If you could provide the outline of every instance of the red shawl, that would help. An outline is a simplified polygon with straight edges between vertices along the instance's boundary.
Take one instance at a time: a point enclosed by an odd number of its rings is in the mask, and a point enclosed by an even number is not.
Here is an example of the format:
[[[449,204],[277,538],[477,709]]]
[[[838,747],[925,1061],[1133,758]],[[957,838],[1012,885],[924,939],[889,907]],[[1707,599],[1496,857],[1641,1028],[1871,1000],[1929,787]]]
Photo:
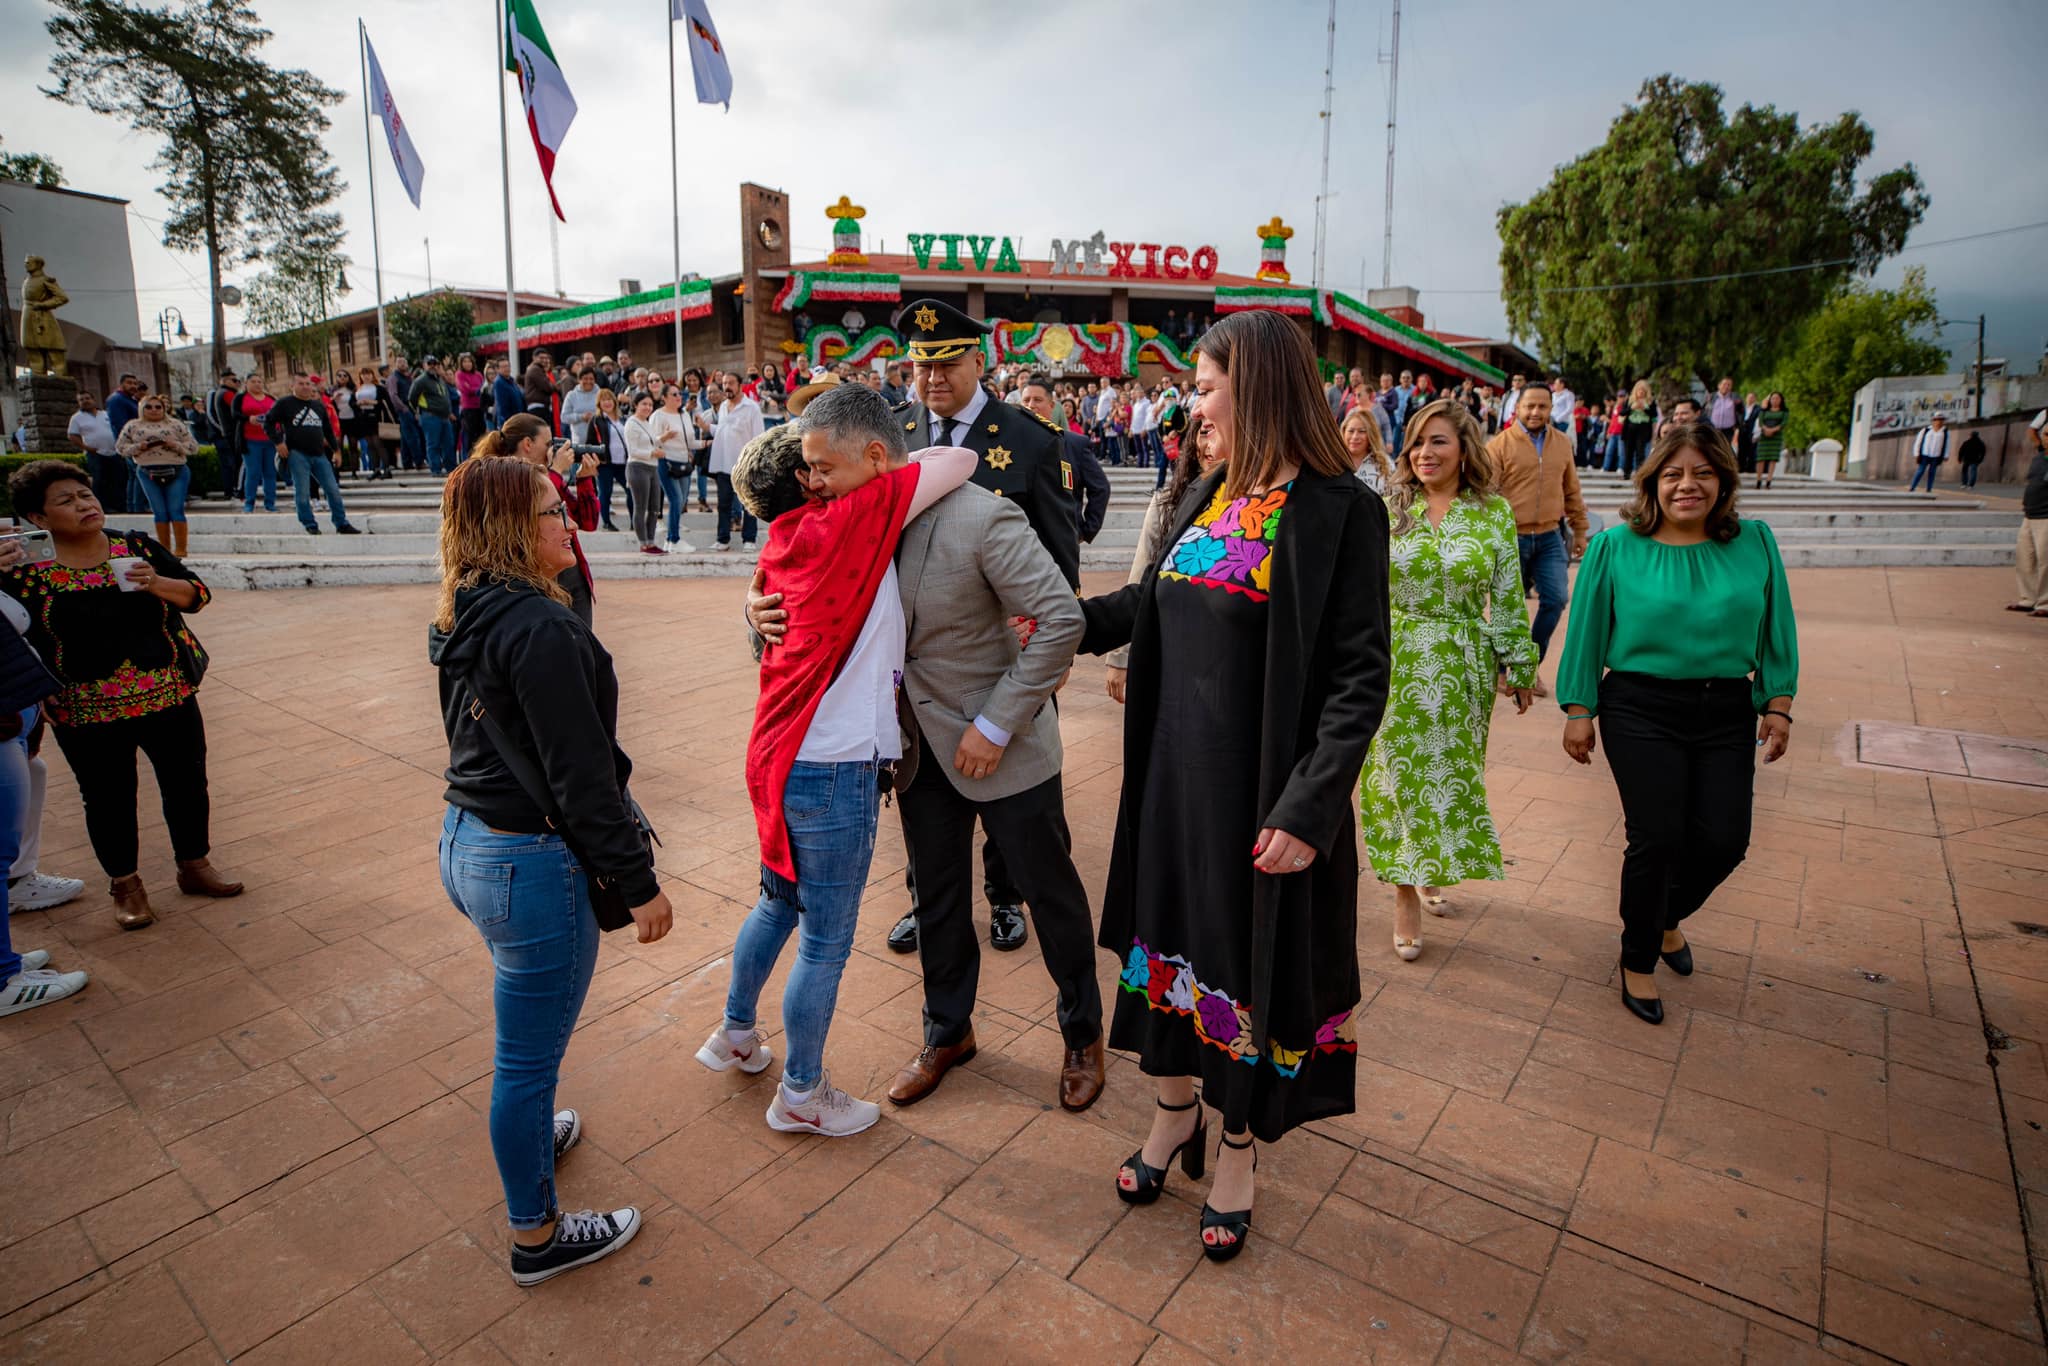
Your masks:
[[[822,698],[850,655],[896,549],[919,471],[914,465],[878,477],[851,494],[828,503],[809,502],[772,522],[760,561],[768,593],[781,593],[788,618],[784,639],[763,654],[758,702],[746,765],[747,786],[756,817],[762,863],[793,882],[797,876],[782,807],[786,781]]]

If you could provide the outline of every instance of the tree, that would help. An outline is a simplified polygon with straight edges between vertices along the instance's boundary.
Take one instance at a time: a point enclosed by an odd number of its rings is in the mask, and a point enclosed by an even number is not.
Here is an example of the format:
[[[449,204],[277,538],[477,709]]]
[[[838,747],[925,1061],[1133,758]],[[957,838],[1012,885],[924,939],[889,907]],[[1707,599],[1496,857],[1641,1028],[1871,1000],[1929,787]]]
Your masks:
[[[0,150],[0,180],[9,180],[49,188],[61,187],[66,183],[62,168],[53,160],[35,153],[8,153]]]
[[[49,67],[56,84],[43,92],[56,100],[122,118],[137,131],[161,136],[162,146],[150,167],[167,175],[159,190],[172,207],[164,226],[163,243],[174,250],[205,250],[208,264],[215,368],[226,366],[224,311],[220,296],[224,258],[252,261],[265,247],[290,240],[344,188],[321,142],[330,122],[323,109],[339,103],[342,95],[303,70],[278,70],[258,55],[272,35],[243,0],[173,0],[158,10],[119,0],[52,0],[56,11],[45,23],[57,49]]]
[[[1651,78],[1611,126],[1605,143],[1562,167],[1530,201],[1499,210],[1503,298],[1514,334],[1538,338],[1545,355],[1590,361],[1616,389],[1645,377],[1680,387],[1734,373],[1761,373],[1773,367],[1801,323],[1853,275],[1867,275],[1902,246],[1929,203],[1912,164],[1876,175],[1857,194],[1858,171],[1874,149],[1873,133],[1854,112],[1802,131],[1796,114],[1745,105],[1726,118],[1718,87],[1664,76]]]
[[[1948,352],[1933,335],[1939,321],[1939,309],[1922,267],[1912,267],[1897,289],[1878,289],[1857,281],[1844,287],[1804,323],[1767,387],[1783,392],[1790,414],[1787,443],[1802,446],[1826,437],[1847,441],[1856,393],[1873,378],[1941,373],[1948,369]]]
[[[278,346],[292,363],[294,371],[324,369],[330,341],[335,329],[329,321],[333,303],[346,289],[344,271],[349,259],[341,253],[340,219],[335,214],[320,214],[307,224],[299,237],[280,244],[267,253],[265,270],[252,280],[245,294],[244,314],[249,326],[276,336]]]
[[[471,334],[475,326],[473,305],[467,297],[444,289],[431,295],[410,297],[387,308],[387,323],[394,349],[416,365],[429,354],[445,360],[471,349]]]

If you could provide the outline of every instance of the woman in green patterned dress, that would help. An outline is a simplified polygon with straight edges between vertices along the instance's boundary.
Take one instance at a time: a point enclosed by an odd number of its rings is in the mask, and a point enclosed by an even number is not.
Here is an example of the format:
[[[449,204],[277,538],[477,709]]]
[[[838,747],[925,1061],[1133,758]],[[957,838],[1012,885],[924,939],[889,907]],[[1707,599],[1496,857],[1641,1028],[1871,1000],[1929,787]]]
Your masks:
[[[1529,708],[1538,660],[1524,608],[1513,509],[1494,489],[1494,471],[1478,423],[1456,402],[1438,401],[1421,410],[1411,424],[1387,502],[1392,522],[1390,589],[1393,628],[1392,677],[1385,716],[1371,747],[1361,783],[1362,828],[1377,879],[1396,887],[1395,952],[1407,962],[1421,953],[1420,916],[1426,896],[1434,913],[1441,914],[1439,888],[1470,879],[1500,880],[1503,874],[1498,834],[1487,805],[1484,774],[1489,726],[1497,687],[1511,691],[1519,713]]]

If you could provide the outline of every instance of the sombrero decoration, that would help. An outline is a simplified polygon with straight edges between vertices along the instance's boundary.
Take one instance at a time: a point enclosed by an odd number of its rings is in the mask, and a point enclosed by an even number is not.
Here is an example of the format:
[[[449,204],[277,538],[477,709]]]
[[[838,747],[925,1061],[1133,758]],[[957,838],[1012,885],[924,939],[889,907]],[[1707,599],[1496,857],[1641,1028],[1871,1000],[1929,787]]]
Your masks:
[[[841,195],[836,204],[826,207],[825,214],[834,221],[833,234],[833,250],[827,260],[828,265],[834,267],[867,265],[868,257],[861,251],[861,233],[859,221],[866,213],[864,206],[854,205],[846,195]]]
[[[951,360],[971,349],[979,349],[990,328],[950,305],[938,300],[927,298],[910,302],[899,316],[898,326],[906,340],[908,357],[914,363],[930,363]]]

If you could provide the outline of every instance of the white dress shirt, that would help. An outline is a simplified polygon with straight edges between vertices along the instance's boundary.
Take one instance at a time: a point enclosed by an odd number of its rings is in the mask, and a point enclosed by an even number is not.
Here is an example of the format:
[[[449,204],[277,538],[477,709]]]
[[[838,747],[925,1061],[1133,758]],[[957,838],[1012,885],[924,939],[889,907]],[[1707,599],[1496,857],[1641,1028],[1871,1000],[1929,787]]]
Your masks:
[[[941,418],[935,412],[931,414],[932,445],[945,446],[965,446],[967,436],[988,401],[988,392],[977,384],[972,396],[964,407],[951,418]]]
[[[730,475],[737,459],[747,444],[765,430],[760,406],[753,399],[723,400],[718,409],[709,462],[709,473]]]

